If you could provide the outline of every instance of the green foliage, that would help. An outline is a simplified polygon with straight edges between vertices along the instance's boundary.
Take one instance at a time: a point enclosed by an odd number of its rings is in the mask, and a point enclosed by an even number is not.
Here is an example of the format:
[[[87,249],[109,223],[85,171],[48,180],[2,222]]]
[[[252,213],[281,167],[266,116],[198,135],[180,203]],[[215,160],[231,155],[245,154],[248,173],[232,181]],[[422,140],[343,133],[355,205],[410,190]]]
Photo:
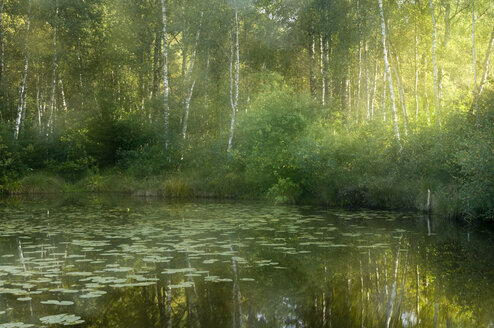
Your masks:
[[[186,198],[194,196],[194,192],[189,180],[182,176],[170,176],[163,182],[162,187],[163,193],[166,198]]]
[[[169,197],[211,196],[273,199],[277,202],[321,202],[327,205],[425,209],[428,189],[432,191],[432,207],[443,214],[492,219],[494,211],[493,106],[491,70],[483,89],[479,114],[466,113],[474,106],[471,49],[471,11],[460,2],[435,1],[438,31],[437,50],[442,109],[436,111],[434,97],[431,12],[429,2],[384,2],[390,62],[398,112],[396,119],[402,140],[395,141],[388,82],[381,78],[383,66],[379,6],[370,1],[238,1],[238,17],[242,32],[239,39],[240,63],[238,101],[232,151],[226,154],[232,112],[231,97],[237,90],[231,77],[236,75],[235,55],[229,56],[234,44],[234,7],[230,1],[167,1],[168,27],[168,58],[164,58],[161,2],[115,0],[32,2],[29,39],[27,31],[27,1],[6,1],[2,14],[2,41],[5,46],[0,81],[0,191],[44,192],[43,180],[49,190],[62,190],[52,176],[59,176],[76,190],[163,194]],[[478,0],[476,22],[477,78],[483,79],[484,60],[492,33],[493,1]],[[25,60],[28,59],[26,106],[18,140],[13,137]],[[168,69],[169,88],[169,120],[165,134],[163,75],[165,61]],[[190,103],[188,120],[184,115],[187,99]],[[181,133],[185,124],[188,128],[185,138]],[[402,112],[408,106],[408,119]],[[437,127],[440,112],[442,128]]]
[[[33,173],[24,177],[19,181],[10,185],[8,188],[10,193],[17,194],[41,194],[60,193],[64,191],[65,187],[65,182],[60,178],[56,176],[50,175],[43,173]]]
[[[299,169],[296,164],[295,154],[297,146],[297,138],[307,133],[307,129],[317,107],[306,95],[296,95],[289,89],[284,87],[279,90],[265,92],[260,94],[251,106],[248,112],[243,114],[239,120],[236,141],[234,145],[233,165],[244,172],[246,179],[259,191],[264,192],[279,181],[299,181]]]

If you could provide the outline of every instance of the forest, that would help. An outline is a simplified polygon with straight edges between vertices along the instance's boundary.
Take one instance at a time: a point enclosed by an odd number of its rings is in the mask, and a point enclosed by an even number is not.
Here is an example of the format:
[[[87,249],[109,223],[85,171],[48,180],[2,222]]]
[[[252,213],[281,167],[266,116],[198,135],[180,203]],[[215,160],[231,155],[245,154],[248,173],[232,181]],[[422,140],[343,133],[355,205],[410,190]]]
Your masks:
[[[0,193],[23,194],[86,192],[117,192],[147,196],[194,198],[268,199],[280,203],[316,203],[333,207],[430,210],[438,214],[470,220],[494,220],[494,70],[490,65],[494,56],[494,0],[139,0],[0,0]]]

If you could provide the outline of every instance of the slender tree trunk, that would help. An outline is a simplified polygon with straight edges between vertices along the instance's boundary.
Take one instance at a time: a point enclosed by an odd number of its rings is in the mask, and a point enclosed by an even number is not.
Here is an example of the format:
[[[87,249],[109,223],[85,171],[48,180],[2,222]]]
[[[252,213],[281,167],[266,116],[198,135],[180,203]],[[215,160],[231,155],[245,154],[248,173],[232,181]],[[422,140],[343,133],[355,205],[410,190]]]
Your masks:
[[[396,76],[397,80],[397,84],[399,92],[401,106],[403,115],[404,131],[405,136],[409,135],[408,134],[408,117],[406,105],[406,100],[404,92],[404,88],[403,86],[399,68],[399,59],[397,56],[395,59],[396,65],[393,66],[394,72]]]
[[[315,40],[313,32],[311,32],[309,36],[309,61],[310,59],[309,68],[309,73],[310,93],[313,98],[317,97],[316,96],[316,91],[315,60]]]
[[[62,107],[65,112],[67,112],[68,109],[66,101],[65,94],[64,90],[63,83],[62,79],[59,79],[60,93],[61,93]]]
[[[400,316],[401,308],[402,303],[405,290],[406,275],[408,266],[408,249],[405,255],[404,267],[402,277],[402,282],[401,287],[400,296],[398,300],[397,311],[397,315]]]
[[[370,109],[371,119],[375,118],[374,117],[374,105],[375,101],[374,101],[377,89],[378,68],[378,62],[377,57],[376,55],[375,63],[374,78],[373,82],[373,86],[370,97],[370,102],[369,100],[370,105]]]
[[[3,12],[5,1],[6,0],[1,0],[0,5],[0,84],[1,86],[4,69],[4,51],[3,32]]]
[[[323,35],[321,33],[320,38],[320,65],[321,85],[321,104],[324,106],[326,103],[326,86],[325,65],[325,43],[323,39]]]
[[[162,17],[163,31],[163,82],[164,96],[164,126],[165,144],[165,148],[168,149],[169,139],[169,94],[168,71],[168,51],[167,34],[166,15],[166,11],[165,0],[161,0]]]
[[[434,92],[435,106],[436,120],[439,129],[441,127],[440,110],[440,104],[438,78],[438,71],[436,57],[436,38],[437,34],[436,21],[435,17],[433,4],[432,0],[429,0],[430,6],[433,25],[432,48],[433,71],[434,77]]]
[[[366,120],[370,120],[371,116],[370,103],[370,86],[369,65],[369,52],[368,41],[366,41],[365,46],[365,93],[366,113]]]
[[[209,100],[209,79],[210,59],[210,51],[209,46],[207,50],[206,65],[206,70],[204,76],[204,113],[208,118]],[[208,125],[208,121],[206,118],[206,125]]]
[[[493,30],[491,34],[490,41],[488,45],[487,51],[485,55],[484,63],[484,67],[482,77],[482,79],[479,85],[479,89],[478,96],[480,97],[485,86],[487,80],[489,68],[489,60],[492,49],[494,45],[494,27]]]
[[[474,83],[474,90],[475,104],[477,121],[478,123],[479,115],[478,92],[477,87],[477,82],[476,63],[475,42],[475,2],[476,1],[472,0],[472,56]]]
[[[236,323],[237,311],[238,313],[238,327],[243,327],[242,320],[242,312],[241,297],[241,293],[239,283],[237,263],[235,258],[232,245],[230,239],[230,250],[232,254],[232,264],[234,276],[233,279],[232,301],[233,303],[233,328],[237,327]],[[238,311],[234,309],[238,306]],[[237,306],[234,305],[237,304]]]
[[[361,83],[362,77],[362,40],[360,40],[359,45],[359,58],[358,73],[357,88],[356,107],[357,119],[357,123],[359,120],[360,113],[361,99],[361,87],[362,81]]]
[[[153,70],[152,91],[151,96],[155,96],[155,95],[159,94],[160,88],[160,73],[161,67],[160,63],[162,55],[161,51],[163,46],[161,45],[162,41],[161,34],[158,30],[155,34],[154,48],[153,55]]]
[[[389,328],[393,314],[394,301],[396,296],[397,282],[398,271],[400,254],[399,249],[397,251],[395,263],[394,276],[392,287],[386,314],[386,327]]]
[[[24,55],[24,65],[23,72],[21,80],[19,87],[19,103],[17,111],[17,116],[15,124],[14,137],[17,140],[19,136],[21,128],[23,125],[23,119],[25,116],[26,106],[27,84],[27,80],[29,65],[29,52],[28,45],[30,29],[31,2],[31,0],[29,0],[28,5],[28,9],[26,25],[26,33]]]
[[[183,139],[186,139],[187,133],[187,125],[189,113],[190,103],[192,96],[196,80],[194,79],[188,93],[185,103],[185,111],[183,121],[182,135]]]
[[[37,122],[39,134],[43,133],[42,132],[41,119],[41,113],[42,107],[41,109],[40,89],[40,85],[39,66],[39,62],[37,66],[36,64],[36,100],[37,118]]]
[[[233,78],[233,41],[230,36],[231,43],[230,66],[230,98],[232,113],[230,128],[230,134],[228,142],[227,152],[230,153],[232,148],[232,144],[234,133],[235,118],[237,110],[239,94],[239,76],[240,66],[239,43],[239,35],[238,12],[237,2],[238,1],[234,0],[235,20],[235,40],[236,62],[235,83],[234,84]],[[235,86],[235,94],[233,91],[233,83]]]
[[[428,97],[428,88],[427,84],[428,74],[428,65],[427,58],[428,57],[424,56],[424,104],[426,108],[426,111],[427,121],[430,125],[430,109]]]
[[[329,71],[329,45],[328,36],[325,35],[323,39],[323,65],[324,69],[323,76],[324,85],[323,83],[324,90],[323,88],[323,93],[325,97],[323,105],[330,103],[330,95],[329,88],[330,90]]]
[[[383,47],[383,51],[384,63],[389,85],[391,101],[392,101],[393,120],[395,137],[401,148],[399,127],[398,125],[398,121],[393,83],[388,59],[388,55],[386,45],[386,33],[384,15],[383,9],[382,0],[378,0],[379,4],[381,20],[382,41]]]
[[[417,263],[416,265],[416,305],[417,319],[417,323],[420,322],[420,282],[419,267]]]
[[[387,118],[386,115],[386,102],[387,96],[386,89],[386,71],[384,68],[383,73],[383,79],[382,83],[383,87],[382,104],[383,120],[385,122]]]
[[[418,121],[419,107],[419,103],[418,86],[419,82],[418,61],[418,42],[417,23],[417,19],[415,15],[414,27],[415,39],[415,57],[414,61],[415,75],[415,100],[416,108],[415,115],[416,121]],[[415,5],[417,5],[417,0],[415,0]]]
[[[56,88],[57,70],[58,66],[57,53],[57,28],[58,10],[59,12],[58,4],[58,0],[56,2],[55,19],[53,25],[53,53],[52,72],[51,85],[50,108],[50,112],[48,124],[48,129],[47,133],[53,133],[53,129],[55,110],[55,98]]]
[[[186,76],[186,87],[190,84],[191,77],[193,72],[195,61],[198,45],[202,24],[203,12],[201,12],[201,16],[200,20],[199,27],[196,33],[195,43],[192,55],[189,66],[187,67]],[[187,127],[191,98],[192,98],[194,87],[197,80],[194,79],[188,90],[187,95],[185,102],[185,111],[183,120],[183,124],[182,135],[183,139],[186,139]]]

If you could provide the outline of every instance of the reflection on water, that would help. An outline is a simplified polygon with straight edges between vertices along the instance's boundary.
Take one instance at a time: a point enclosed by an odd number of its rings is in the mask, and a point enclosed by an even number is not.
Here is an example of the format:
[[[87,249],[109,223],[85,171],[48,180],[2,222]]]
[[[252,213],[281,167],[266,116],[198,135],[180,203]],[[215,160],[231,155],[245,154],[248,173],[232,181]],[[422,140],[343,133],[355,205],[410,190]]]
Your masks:
[[[96,199],[83,204],[54,206],[47,203],[21,202],[0,206],[0,327],[38,327],[72,325],[83,327],[456,327],[494,327],[494,264],[493,239],[490,233],[428,218],[418,214],[368,211],[346,212],[305,207],[264,205],[259,203],[225,204],[168,204],[160,202],[138,203],[125,200],[109,204]]]

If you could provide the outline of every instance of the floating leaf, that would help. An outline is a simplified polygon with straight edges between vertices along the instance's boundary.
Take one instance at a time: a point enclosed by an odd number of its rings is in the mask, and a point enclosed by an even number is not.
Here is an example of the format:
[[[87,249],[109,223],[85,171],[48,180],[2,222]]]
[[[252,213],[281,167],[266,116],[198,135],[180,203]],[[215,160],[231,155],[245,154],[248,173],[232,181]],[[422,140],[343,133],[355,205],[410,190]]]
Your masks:
[[[84,320],[81,320],[81,317],[75,315],[69,314],[60,314],[56,315],[46,316],[39,319],[42,323],[50,325],[51,324],[73,325],[79,324],[84,322]]]
[[[49,305],[53,305],[64,306],[72,305],[75,303],[71,301],[64,301],[52,300],[48,300],[46,301],[41,301],[40,303]]]

